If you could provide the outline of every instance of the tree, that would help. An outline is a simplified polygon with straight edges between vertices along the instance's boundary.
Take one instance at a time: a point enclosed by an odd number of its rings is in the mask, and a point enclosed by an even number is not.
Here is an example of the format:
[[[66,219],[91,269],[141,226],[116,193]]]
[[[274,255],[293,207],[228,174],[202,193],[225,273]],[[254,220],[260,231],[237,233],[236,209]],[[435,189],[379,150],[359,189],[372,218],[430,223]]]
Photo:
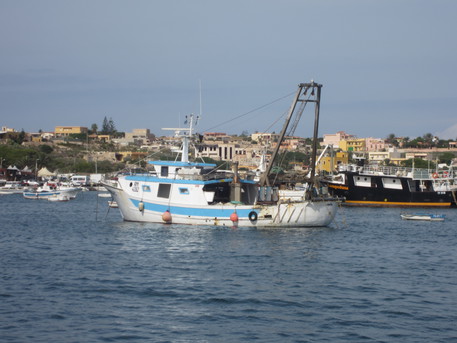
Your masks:
[[[109,123],[107,117],[105,116],[103,120],[102,126],[102,130],[100,132],[103,134],[109,134]]]
[[[50,146],[45,144],[43,144],[39,146],[39,150],[43,153],[48,154],[52,153],[54,149]]]
[[[390,133],[392,134],[389,134],[385,141],[389,144],[394,146],[398,147],[399,144],[397,140],[395,139],[396,135],[394,133]]]
[[[116,128],[113,120],[114,119],[110,118],[109,121],[105,115],[102,126],[102,130],[99,133],[112,135],[116,133]]]
[[[112,134],[114,134],[116,132],[116,128],[113,120],[110,116],[110,118],[108,122],[109,133]]]
[[[434,137],[431,133],[427,133],[423,135],[423,139],[426,146],[431,147],[433,142]]]
[[[98,126],[96,123],[93,123],[91,126],[91,133],[93,134],[97,134]]]

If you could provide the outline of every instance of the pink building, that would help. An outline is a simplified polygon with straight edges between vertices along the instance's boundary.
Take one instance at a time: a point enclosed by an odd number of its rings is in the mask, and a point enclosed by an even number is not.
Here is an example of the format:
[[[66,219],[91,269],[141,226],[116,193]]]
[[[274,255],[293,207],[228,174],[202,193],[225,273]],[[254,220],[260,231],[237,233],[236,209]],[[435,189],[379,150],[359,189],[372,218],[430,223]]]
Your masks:
[[[323,137],[323,141],[322,145],[324,146],[329,145],[333,145],[334,148],[339,148],[339,142],[343,140],[347,140],[357,138],[353,135],[350,135],[344,132],[344,131],[340,131],[335,134],[324,134]]]
[[[387,148],[386,147],[385,141],[382,139],[377,138],[373,138],[369,137],[371,138],[366,138],[366,151],[373,152],[378,151],[382,151]]]

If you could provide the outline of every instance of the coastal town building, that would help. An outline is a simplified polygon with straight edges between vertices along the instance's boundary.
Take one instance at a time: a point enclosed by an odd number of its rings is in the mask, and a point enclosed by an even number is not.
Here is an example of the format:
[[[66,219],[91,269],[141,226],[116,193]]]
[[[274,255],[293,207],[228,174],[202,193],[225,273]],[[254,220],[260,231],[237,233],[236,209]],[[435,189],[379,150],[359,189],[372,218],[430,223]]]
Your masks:
[[[87,127],[77,126],[56,126],[54,132],[56,137],[63,137],[68,136],[72,134],[86,134],[88,133],[88,129]]]
[[[338,170],[338,166],[341,164],[347,164],[349,160],[349,154],[346,152],[337,152],[332,156],[326,156],[322,157],[318,164],[316,168],[318,172],[323,171],[330,173],[330,172]]]
[[[217,144],[206,144],[198,145],[198,149],[197,147],[196,150],[197,157],[209,157],[216,160],[225,160],[223,161],[233,160],[236,156],[241,155],[245,155],[246,151],[242,148],[241,148],[239,144],[229,143],[219,143]]]
[[[126,132],[124,136],[124,138],[117,138],[112,140],[117,144],[125,146],[130,144],[139,145],[148,145],[150,144],[154,141],[155,137],[153,133],[152,135],[149,129],[133,129],[132,132]]]
[[[279,134],[271,133],[252,133],[251,136],[252,141],[259,142],[257,143],[264,144],[270,144],[277,141],[279,138]]]
[[[0,133],[15,132],[17,131],[13,128],[9,128],[5,126],[2,126],[0,132]]]
[[[305,139],[299,137],[295,137],[289,136],[291,137],[285,137],[285,138],[281,145],[281,148],[290,151],[298,150],[300,147],[304,147],[306,143]]]
[[[390,148],[386,151],[369,151],[368,154],[368,161],[372,164],[383,164],[387,161],[389,161],[389,163],[396,164],[401,164],[399,163],[405,159],[401,157],[402,155],[398,150],[394,148]]]
[[[323,141],[321,145],[322,146],[332,145],[334,148],[341,148],[340,143],[341,141],[346,140],[354,139],[356,137],[353,135],[348,134],[343,131],[338,131],[337,133],[333,134],[324,134],[323,137]]]
[[[381,151],[385,150],[386,149],[386,145],[385,140],[378,138],[373,138],[369,137],[371,138],[366,138],[365,147],[366,145],[366,151],[370,152]]]
[[[41,136],[42,140],[47,141],[45,140],[50,140],[55,137],[55,133],[53,132],[41,132]]]
[[[203,134],[203,138],[205,141],[210,140],[226,140],[230,139],[230,136],[225,133],[217,132],[206,132]]]
[[[340,147],[342,151],[351,152],[365,152],[366,150],[366,140],[363,138],[356,138],[352,139],[349,139],[340,141],[339,143],[339,147]]]
[[[94,141],[107,143],[111,142],[112,136],[108,134],[101,134],[93,133],[88,136],[89,140]]]
[[[120,151],[115,154],[116,158],[117,161],[124,162],[131,160],[136,161],[141,160],[146,158],[148,154],[147,152],[127,151]]]

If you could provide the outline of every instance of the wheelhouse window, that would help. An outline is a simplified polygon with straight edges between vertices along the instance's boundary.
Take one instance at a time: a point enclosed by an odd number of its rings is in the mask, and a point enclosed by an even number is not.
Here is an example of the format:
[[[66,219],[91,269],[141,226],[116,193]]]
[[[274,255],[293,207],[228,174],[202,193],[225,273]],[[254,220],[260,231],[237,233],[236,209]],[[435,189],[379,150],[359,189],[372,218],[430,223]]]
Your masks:
[[[162,166],[161,169],[161,176],[166,177],[169,175],[169,170],[168,166]]]
[[[151,190],[149,185],[144,185],[142,186],[143,192],[150,192]]]
[[[180,195],[181,194],[189,194],[189,192],[188,188],[179,188]]]
[[[158,190],[157,197],[163,198],[167,198],[168,199],[170,194],[171,184],[159,184]]]

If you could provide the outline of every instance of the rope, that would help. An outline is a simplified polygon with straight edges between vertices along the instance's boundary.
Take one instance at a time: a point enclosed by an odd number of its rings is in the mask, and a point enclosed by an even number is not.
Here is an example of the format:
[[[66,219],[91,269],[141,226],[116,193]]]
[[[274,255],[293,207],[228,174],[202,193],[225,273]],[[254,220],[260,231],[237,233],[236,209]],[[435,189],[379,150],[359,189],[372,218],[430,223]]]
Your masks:
[[[237,116],[229,120],[223,122],[219,124],[212,127],[208,128],[202,131],[209,131],[214,129],[218,127],[233,121],[241,118],[247,115],[266,107],[271,105],[292,95],[295,94],[295,91],[284,96],[274,100],[264,105],[258,107],[254,109]]]

